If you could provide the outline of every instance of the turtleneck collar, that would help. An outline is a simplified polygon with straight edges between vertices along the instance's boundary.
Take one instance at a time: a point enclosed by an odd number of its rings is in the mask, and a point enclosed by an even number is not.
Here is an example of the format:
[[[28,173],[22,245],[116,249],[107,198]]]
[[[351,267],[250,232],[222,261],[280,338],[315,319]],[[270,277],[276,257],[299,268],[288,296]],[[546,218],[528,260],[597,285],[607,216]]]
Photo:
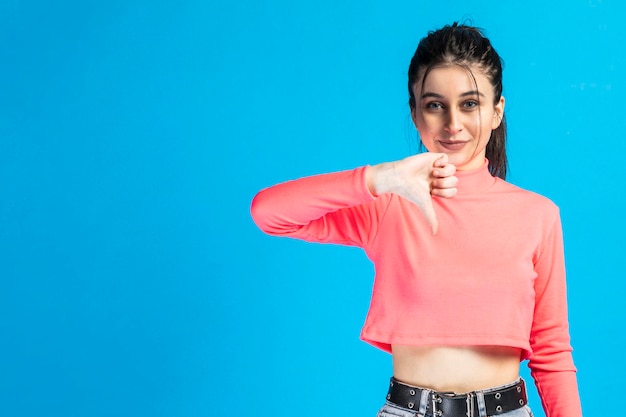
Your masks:
[[[485,159],[484,164],[479,168],[472,170],[457,171],[455,175],[456,175],[459,181],[457,187],[458,194],[468,194],[480,192],[485,190],[492,186],[496,182],[496,178],[491,175],[488,168],[488,160]]]

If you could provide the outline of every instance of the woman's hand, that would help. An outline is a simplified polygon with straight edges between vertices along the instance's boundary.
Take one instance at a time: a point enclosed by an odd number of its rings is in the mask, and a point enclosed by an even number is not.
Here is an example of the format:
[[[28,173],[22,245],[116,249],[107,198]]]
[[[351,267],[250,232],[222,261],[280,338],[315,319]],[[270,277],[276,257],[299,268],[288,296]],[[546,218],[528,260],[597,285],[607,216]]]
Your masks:
[[[366,181],[372,194],[377,195],[388,193],[395,193],[412,202],[418,206],[424,215],[434,234],[438,232],[438,221],[433,206],[431,196],[450,198],[455,196],[457,192],[456,187],[458,180],[454,175],[456,171],[455,166],[448,163],[448,156],[444,153],[421,153],[398,161],[371,166],[366,172]]]

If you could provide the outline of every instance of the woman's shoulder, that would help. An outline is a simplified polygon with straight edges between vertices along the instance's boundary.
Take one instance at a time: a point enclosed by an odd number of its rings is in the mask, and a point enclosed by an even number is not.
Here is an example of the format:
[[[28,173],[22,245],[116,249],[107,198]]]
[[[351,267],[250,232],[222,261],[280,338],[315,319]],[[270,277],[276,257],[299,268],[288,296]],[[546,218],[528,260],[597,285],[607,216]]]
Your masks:
[[[539,210],[549,213],[558,213],[559,209],[556,203],[546,196],[534,191],[526,189],[499,178],[497,179],[494,190],[500,197],[510,201],[512,203],[526,209]]]

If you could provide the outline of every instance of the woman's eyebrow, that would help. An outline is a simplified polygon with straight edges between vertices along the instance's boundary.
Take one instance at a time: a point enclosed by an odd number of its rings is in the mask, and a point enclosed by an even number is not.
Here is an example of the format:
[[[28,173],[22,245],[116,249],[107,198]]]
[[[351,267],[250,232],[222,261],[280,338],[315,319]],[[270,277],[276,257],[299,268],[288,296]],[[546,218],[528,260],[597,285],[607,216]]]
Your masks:
[[[474,91],[468,91],[461,94],[460,93],[460,97],[473,96],[480,96],[484,97],[484,94],[477,90],[472,90]],[[422,99],[430,97],[442,99],[444,96],[440,94],[432,92],[425,92],[421,97],[423,98]]]

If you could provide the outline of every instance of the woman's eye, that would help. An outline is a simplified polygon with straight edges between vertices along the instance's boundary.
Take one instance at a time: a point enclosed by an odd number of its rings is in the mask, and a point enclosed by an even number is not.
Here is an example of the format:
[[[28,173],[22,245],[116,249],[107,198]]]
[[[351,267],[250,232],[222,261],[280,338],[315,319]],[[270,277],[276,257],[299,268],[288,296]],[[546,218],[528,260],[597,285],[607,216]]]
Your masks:
[[[438,110],[443,108],[443,105],[439,102],[430,102],[426,104],[426,109],[433,110]]]
[[[478,107],[479,105],[478,101],[472,100],[470,100],[464,103],[464,107],[468,109],[472,109]]]

